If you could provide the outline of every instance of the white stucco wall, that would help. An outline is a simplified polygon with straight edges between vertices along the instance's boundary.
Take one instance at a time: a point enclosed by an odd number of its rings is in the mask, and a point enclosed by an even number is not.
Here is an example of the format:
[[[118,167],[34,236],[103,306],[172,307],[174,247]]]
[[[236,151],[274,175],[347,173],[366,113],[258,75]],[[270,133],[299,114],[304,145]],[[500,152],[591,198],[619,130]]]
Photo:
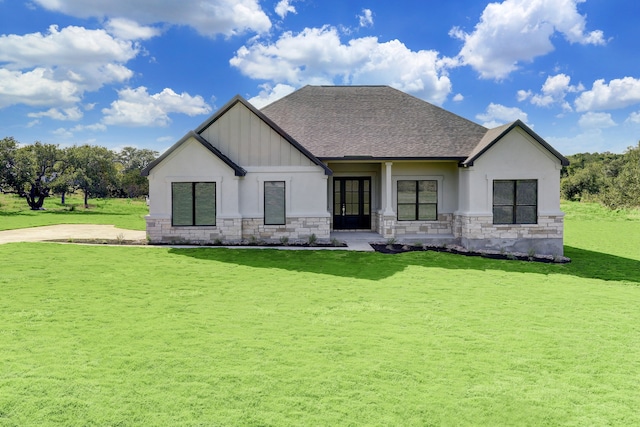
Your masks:
[[[460,170],[460,195],[458,212],[468,214],[492,214],[492,186],[494,180],[505,179],[538,179],[538,215],[560,215],[560,176],[561,164],[559,160],[522,130],[516,127],[475,161],[473,166]]]
[[[216,209],[218,218],[233,218],[239,216],[238,187],[239,179],[231,168],[216,156],[200,144],[197,140],[191,138],[186,141],[159,164],[150,171],[149,178],[149,215],[153,218],[171,218],[171,182],[216,182]]]

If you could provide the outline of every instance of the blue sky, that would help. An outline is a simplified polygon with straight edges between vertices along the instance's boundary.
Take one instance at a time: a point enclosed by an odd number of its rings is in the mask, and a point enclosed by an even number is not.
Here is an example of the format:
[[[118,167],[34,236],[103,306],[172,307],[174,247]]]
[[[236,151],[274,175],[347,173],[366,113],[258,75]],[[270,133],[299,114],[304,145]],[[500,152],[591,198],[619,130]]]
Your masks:
[[[640,12],[640,2],[633,0],[508,0],[493,3],[475,0],[436,1],[338,0],[28,0],[0,0],[0,137],[12,136],[24,144],[39,141],[65,146],[88,143],[117,149],[127,145],[164,151],[238,93],[260,107],[307,84],[387,84],[491,128],[520,118],[563,154],[600,151],[622,152],[640,140],[640,27],[636,22]]]

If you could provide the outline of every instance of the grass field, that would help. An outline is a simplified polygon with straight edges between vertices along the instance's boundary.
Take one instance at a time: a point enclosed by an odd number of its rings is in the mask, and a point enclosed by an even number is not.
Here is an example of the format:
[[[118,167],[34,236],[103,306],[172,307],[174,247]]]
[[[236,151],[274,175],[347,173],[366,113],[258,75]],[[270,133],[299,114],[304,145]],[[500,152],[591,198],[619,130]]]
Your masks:
[[[148,214],[148,207],[143,199],[89,199],[89,208],[85,210],[83,195],[73,195],[67,196],[65,205],[62,205],[59,197],[47,198],[44,205],[45,210],[39,211],[30,211],[25,200],[14,195],[0,194],[0,230],[16,229],[29,227],[59,224],[112,224],[116,227],[135,230],[145,230],[144,216]]]
[[[562,265],[493,260],[429,252],[388,255],[339,251],[299,251],[107,247],[28,243],[0,245],[0,426],[52,425],[171,426],[404,425],[640,425],[640,217],[636,211],[608,212],[595,205],[567,204],[566,253],[574,262]]]

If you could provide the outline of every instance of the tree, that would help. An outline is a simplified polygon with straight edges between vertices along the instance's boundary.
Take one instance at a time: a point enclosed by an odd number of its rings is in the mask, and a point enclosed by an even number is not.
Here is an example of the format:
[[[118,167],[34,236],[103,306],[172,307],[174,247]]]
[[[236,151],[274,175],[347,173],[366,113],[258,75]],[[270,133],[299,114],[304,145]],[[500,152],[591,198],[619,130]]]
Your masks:
[[[82,190],[84,194],[84,204],[86,209],[88,206],[88,197],[104,197],[108,195],[111,190],[115,188],[117,180],[117,171],[115,165],[115,156],[113,152],[103,147],[86,145],[69,147],[67,153],[67,160],[73,171],[71,181],[73,188]]]
[[[17,143],[11,138],[4,138],[1,144],[0,155],[3,163],[2,184],[4,192],[14,193],[25,199],[32,210],[42,209],[45,199],[50,196],[51,188],[58,175],[57,168],[60,156],[60,151],[56,145],[37,142],[31,145],[17,148]]]
[[[15,156],[18,148],[18,144],[13,137],[4,137],[0,142],[0,193],[14,188],[15,180]]]
[[[603,203],[611,208],[623,208],[640,207],[640,141],[636,147],[629,147],[624,155],[624,161],[620,167],[617,175],[607,187],[606,191],[603,197]]]
[[[124,147],[118,155],[118,159],[122,166],[119,176],[120,180],[119,189],[128,197],[136,197],[148,194],[148,178],[141,176],[141,171],[153,161],[158,156],[158,152],[148,149],[138,149],[134,147]]]

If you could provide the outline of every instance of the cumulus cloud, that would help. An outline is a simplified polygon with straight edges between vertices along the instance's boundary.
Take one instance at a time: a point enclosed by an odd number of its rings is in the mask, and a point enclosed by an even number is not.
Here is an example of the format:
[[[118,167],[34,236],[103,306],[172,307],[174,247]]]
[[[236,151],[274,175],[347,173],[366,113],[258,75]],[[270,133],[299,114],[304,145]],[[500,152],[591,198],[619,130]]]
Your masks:
[[[485,112],[481,114],[476,115],[476,118],[483,121],[482,125],[488,128],[492,128],[518,120],[528,124],[530,127],[534,127],[527,123],[528,119],[528,115],[517,107],[507,107],[500,104],[490,103]]]
[[[134,2],[130,0],[100,0],[96,1],[76,0],[32,0],[46,9],[81,18],[95,17],[100,18],[126,18],[144,25],[160,23],[189,26],[195,29],[202,35],[213,36],[220,34],[230,36],[248,31],[261,33],[270,30],[271,22],[261,7],[258,0],[183,0],[179,1],[171,0],[140,1]]]
[[[462,94],[458,93],[451,99],[455,102],[460,102],[464,100],[464,96]]]
[[[572,111],[570,104],[565,100],[567,93],[574,93],[584,91],[585,87],[581,84],[575,85],[570,84],[570,77],[564,74],[558,74],[554,76],[548,76],[541,89],[541,93],[535,95],[530,91],[526,91],[522,90],[518,91],[517,98],[520,102],[529,99],[532,104],[543,107],[548,107],[558,103],[566,111]]]
[[[520,62],[529,62],[537,57],[551,52],[554,48],[551,40],[555,33],[560,33],[571,43],[599,45],[605,44],[604,33],[599,30],[586,32],[586,18],[578,12],[577,5],[585,0],[506,0],[501,3],[491,3],[485,8],[479,21],[472,32],[468,33],[457,27],[450,31],[449,35],[465,42],[457,57],[460,65],[469,65],[479,72],[482,78],[502,80],[517,68]]]
[[[582,129],[601,129],[616,126],[616,124],[612,118],[611,114],[607,113],[595,112],[588,112],[580,117],[578,124]]]
[[[640,111],[636,112],[632,112],[627,119],[626,122],[638,124],[640,124]]]
[[[132,42],[114,38],[103,30],[88,30],[82,27],[71,26],[59,30],[57,26],[51,26],[46,34],[34,33],[23,35],[0,35],[0,108],[21,103],[34,106],[56,106],[73,104],[80,101],[85,91],[97,90],[105,84],[127,81],[134,73],[123,65],[136,56],[140,51]]]
[[[374,25],[372,11],[369,9],[362,9],[362,14],[357,16],[359,20],[359,23],[360,27],[370,27]]]
[[[280,0],[277,4],[275,8],[275,12],[281,17],[279,18],[285,18],[288,13],[296,13],[296,11],[295,7],[290,4],[290,0]]]
[[[611,80],[608,84],[602,79],[595,81],[591,90],[583,92],[575,101],[576,110],[580,112],[587,111],[625,108],[628,106],[640,103],[640,79],[636,79],[632,77],[623,77],[625,78]]]
[[[134,89],[129,88],[118,91],[119,99],[111,103],[110,107],[102,110],[104,115],[103,123],[107,125],[115,125],[136,127],[141,126],[167,126],[171,121],[169,113],[179,113],[191,116],[210,113],[212,108],[206,104],[202,96],[192,96],[186,93],[178,94],[166,87],[162,92],[150,95],[145,86]]]
[[[260,86],[262,89],[258,95],[249,99],[248,101],[257,108],[259,109],[295,91],[295,87],[289,85],[283,84],[278,84],[273,87],[268,84],[264,84]]]
[[[0,108],[18,104],[24,104],[32,106],[39,106],[66,105],[73,104],[81,100],[81,91],[77,85],[69,81],[64,80],[60,81],[54,78],[52,70],[39,67],[31,71],[26,72],[12,71],[4,69],[0,69]]]
[[[442,104],[451,90],[451,83],[446,73],[445,62],[436,51],[429,50],[413,51],[397,40],[380,43],[376,37],[368,37],[352,39],[345,44],[341,41],[337,28],[326,26],[320,28],[307,28],[297,35],[287,31],[274,43],[255,41],[247,46],[241,47],[230,61],[231,65],[237,68],[245,75],[251,78],[271,81],[297,87],[306,84],[387,84],[396,88],[413,94],[436,104]]]
[[[124,18],[115,18],[107,21],[105,24],[106,29],[112,34],[118,38],[126,40],[144,40],[152,38],[160,34],[160,30],[152,27],[139,25],[137,22]]]
[[[33,118],[47,117],[55,120],[68,121],[75,121],[80,120],[83,116],[83,112],[77,107],[72,107],[70,108],[60,109],[56,108],[52,108],[46,111],[34,113],[28,113],[27,116]]]

